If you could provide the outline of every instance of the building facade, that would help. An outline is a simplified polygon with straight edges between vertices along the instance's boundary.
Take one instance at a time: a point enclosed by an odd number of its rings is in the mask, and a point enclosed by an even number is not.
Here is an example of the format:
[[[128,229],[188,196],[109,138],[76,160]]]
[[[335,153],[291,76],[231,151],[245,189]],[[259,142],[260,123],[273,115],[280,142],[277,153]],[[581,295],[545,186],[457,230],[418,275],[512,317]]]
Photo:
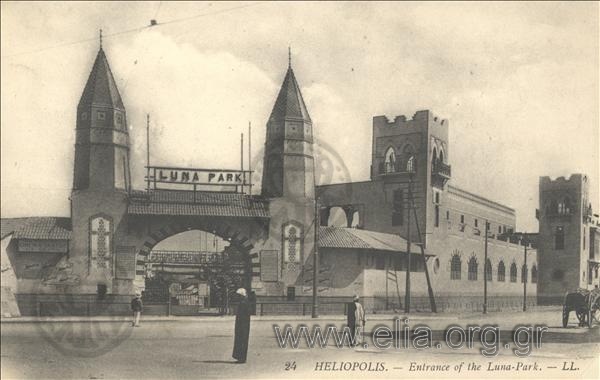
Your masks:
[[[313,290],[319,295],[322,312],[343,312],[343,304],[357,293],[369,311],[402,309],[408,292],[406,275],[410,275],[410,294],[414,310],[430,310],[430,291],[440,310],[481,309],[485,282],[490,310],[536,304],[538,295],[550,299],[567,288],[597,284],[600,240],[597,222],[590,220],[585,176],[553,181],[543,178],[540,183],[540,215],[539,254],[534,246],[535,236],[515,234],[516,210],[462,189],[452,183],[448,122],[427,110],[389,120],[384,116],[374,116],[370,180],[359,182],[315,186],[313,123],[290,64],[266,125],[266,135],[261,194],[250,195],[238,189],[248,185],[244,171],[152,167],[147,190],[132,189],[130,171],[130,141],[126,121],[127,115],[104,50],[100,48],[77,108],[74,171],[70,216],[2,219],[2,259],[16,279],[9,292],[15,295],[22,315],[41,314],[45,307],[71,314],[74,308],[92,309],[100,304],[124,305],[136,291],[161,292],[160,286],[172,287],[152,278],[157,271],[169,272],[169,278],[193,278],[204,295],[211,295],[211,280],[228,270],[240,275],[235,282],[230,278],[220,299],[227,300],[239,285],[254,291],[262,313],[310,313]],[[225,259],[206,260],[193,252],[152,254],[154,248],[165,239],[188,230],[202,230],[220,237],[227,243],[221,257],[236,257],[230,266]],[[236,183],[234,191],[196,190],[202,175]],[[329,219],[336,208],[345,214],[346,226],[332,226]],[[179,188],[158,188],[155,183],[163,181]]]

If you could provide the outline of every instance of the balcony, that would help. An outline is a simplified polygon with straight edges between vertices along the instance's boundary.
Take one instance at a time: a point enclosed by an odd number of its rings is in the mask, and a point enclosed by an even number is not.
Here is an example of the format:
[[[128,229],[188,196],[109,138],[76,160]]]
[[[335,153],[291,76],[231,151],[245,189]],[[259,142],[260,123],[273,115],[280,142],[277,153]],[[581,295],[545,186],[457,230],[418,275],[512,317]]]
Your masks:
[[[451,166],[444,163],[440,161],[435,161],[432,166],[432,185],[441,188],[443,188],[446,183],[451,177]]]

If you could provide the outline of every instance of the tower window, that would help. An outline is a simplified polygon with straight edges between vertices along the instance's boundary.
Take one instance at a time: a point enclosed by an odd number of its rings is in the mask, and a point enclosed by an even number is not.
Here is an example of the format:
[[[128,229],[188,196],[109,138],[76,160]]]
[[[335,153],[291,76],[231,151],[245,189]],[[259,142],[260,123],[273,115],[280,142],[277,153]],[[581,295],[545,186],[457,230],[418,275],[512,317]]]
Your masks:
[[[434,225],[435,227],[439,227],[439,207],[440,206],[436,205],[434,210],[435,212],[435,221]]]
[[[384,172],[387,173],[397,172],[396,160],[396,156],[395,151],[393,147],[389,147],[385,153]]]
[[[464,224],[464,215],[461,215],[460,218],[460,223],[463,224]]]
[[[554,233],[555,243],[555,250],[563,250],[564,248],[564,227],[562,226],[557,226],[555,229],[555,235]]]
[[[97,111],[97,119],[100,120],[105,120],[106,116],[105,112],[103,111]]]
[[[450,211],[446,211],[446,220],[450,220]]]
[[[500,225],[498,228],[498,234],[501,234],[502,232],[502,228]]]
[[[477,227],[478,227],[478,219],[474,219],[474,226]]]

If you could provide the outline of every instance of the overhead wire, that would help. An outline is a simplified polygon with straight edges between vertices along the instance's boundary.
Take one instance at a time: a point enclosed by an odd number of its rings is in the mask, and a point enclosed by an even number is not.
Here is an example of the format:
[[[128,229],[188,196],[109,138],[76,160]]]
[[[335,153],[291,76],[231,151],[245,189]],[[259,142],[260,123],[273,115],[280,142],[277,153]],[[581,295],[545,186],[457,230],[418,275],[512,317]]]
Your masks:
[[[194,19],[213,15],[220,14],[264,4],[263,2],[256,2],[254,3],[246,4],[234,7],[226,8],[182,18],[172,20],[164,22],[151,23],[145,26],[133,28],[103,35],[104,39],[130,33],[137,32],[150,28],[155,28],[161,26],[182,22],[189,21]],[[49,50],[79,44],[90,42],[99,40],[96,36],[92,38],[88,38],[75,41],[71,41],[27,51],[12,54],[2,55],[1,58],[8,58],[25,55],[38,53]],[[159,6],[155,14],[157,14],[160,9],[160,3]]]

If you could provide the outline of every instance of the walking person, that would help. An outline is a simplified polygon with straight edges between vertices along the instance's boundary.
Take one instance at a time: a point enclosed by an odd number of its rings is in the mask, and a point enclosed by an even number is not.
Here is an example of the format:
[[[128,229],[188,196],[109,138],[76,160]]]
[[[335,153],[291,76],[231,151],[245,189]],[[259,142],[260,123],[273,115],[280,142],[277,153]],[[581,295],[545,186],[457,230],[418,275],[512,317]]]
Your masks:
[[[141,325],[139,324],[143,307],[143,306],[141,298],[141,293],[138,292],[132,300],[131,303],[131,309],[133,313],[132,327],[138,327]]]
[[[355,326],[354,331],[355,335],[354,340],[355,338],[355,344],[363,345],[363,337],[366,320],[365,314],[364,307],[360,304],[358,295],[355,295],[353,300],[355,312]]]
[[[241,298],[237,310],[235,322],[235,332],[233,352],[232,356],[239,363],[246,363],[249,338],[251,306],[248,297],[246,289],[240,287],[236,292]]]

